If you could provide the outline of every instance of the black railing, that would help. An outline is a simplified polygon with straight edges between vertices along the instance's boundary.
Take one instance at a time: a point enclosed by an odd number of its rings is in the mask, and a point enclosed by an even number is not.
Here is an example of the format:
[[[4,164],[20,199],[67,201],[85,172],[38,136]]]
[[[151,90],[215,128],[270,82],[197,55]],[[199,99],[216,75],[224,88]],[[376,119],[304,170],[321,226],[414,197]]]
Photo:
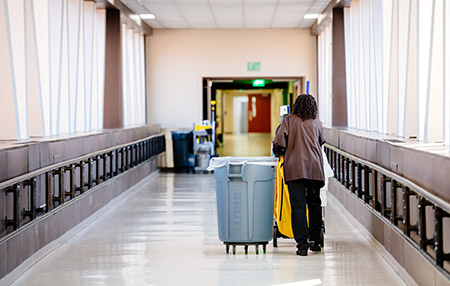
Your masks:
[[[158,134],[126,144],[116,146],[63,162],[51,165],[0,183],[0,189],[6,196],[5,204],[6,208],[5,227],[0,241],[13,232],[17,231],[26,224],[47,213],[82,194],[116,176],[144,162],[165,151],[165,144],[164,135]]]
[[[444,231],[444,227],[450,228],[450,204],[407,179],[368,161],[356,157],[326,143],[325,151],[330,164],[334,171],[335,177],[346,189],[374,210],[378,215],[386,220],[428,259],[449,279],[449,271],[450,253],[444,253],[444,241],[450,243],[450,237],[444,237],[444,233],[449,234],[450,230]],[[426,224],[433,221],[433,225]],[[429,230],[434,226],[434,231]],[[450,245],[446,245],[447,250]]]

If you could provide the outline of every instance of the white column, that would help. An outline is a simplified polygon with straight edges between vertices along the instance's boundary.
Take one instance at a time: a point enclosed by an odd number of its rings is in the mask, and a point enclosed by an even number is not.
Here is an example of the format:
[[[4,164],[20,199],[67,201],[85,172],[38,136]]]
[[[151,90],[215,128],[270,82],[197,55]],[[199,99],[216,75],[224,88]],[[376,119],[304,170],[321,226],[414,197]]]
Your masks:
[[[397,85],[398,103],[398,120],[397,135],[403,137],[405,136],[406,101],[407,91],[408,66],[409,46],[410,7],[410,0],[398,0],[398,21],[397,32],[398,30],[397,45],[398,77]]]
[[[389,130],[388,126],[389,118],[389,102],[391,91],[390,93],[391,77],[391,66],[392,52],[391,45],[393,37],[392,34],[393,0],[383,0],[382,5],[382,20],[383,26],[382,28],[383,40],[382,54],[383,68],[383,123],[382,132],[386,134]]]
[[[69,73],[69,132],[73,134],[76,130],[76,122],[78,86],[79,69],[79,58],[80,54],[79,45],[81,18],[81,10],[83,6],[83,1],[79,0],[68,0],[68,37]]]
[[[0,5],[0,62],[5,64],[0,64],[0,86],[3,88],[0,96],[1,100],[0,109],[0,126],[0,139],[5,140],[18,139],[18,133],[15,112],[15,107],[13,91],[11,68],[10,67],[10,51],[8,42],[7,19],[7,10],[5,9],[6,5]]]
[[[444,63],[445,68],[444,73],[445,76],[444,81],[444,106],[443,104],[444,112],[444,144],[450,145],[450,4],[448,1],[444,1],[444,46],[444,59],[445,65]]]
[[[51,99],[50,92],[51,88],[50,71],[50,39],[49,4],[48,0],[42,0],[40,1],[32,0],[33,14],[33,21],[35,32],[36,48],[39,83],[40,104],[33,107],[38,110],[39,106],[42,116],[42,120],[43,136],[49,136],[51,133],[51,116],[52,112],[51,107]]]
[[[27,49],[27,58],[28,98],[29,134],[34,137],[43,137],[44,135],[43,117],[41,105],[41,91],[40,82],[39,65],[37,49],[36,33],[33,4],[33,0],[25,0],[26,8],[26,12],[25,16],[27,19],[26,23],[27,37],[26,41]]]
[[[418,79],[417,83],[418,85],[418,140],[427,140],[428,115],[430,84],[429,84],[431,73],[431,63],[430,59],[431,55],[432,31],[433,14],[435,5],[435,0],[429,1],[419,1],[418,12],[419,16],[418,21]]]
[[[84,4],[84,58],[85,65],[84,67],[85,87],[84,91],[85,103],[85,130],[90,132],[91,128],[91,113],[92,91],[93,69],[94,37],[93,39],[94,31],[94,26],[95,4],[94,2],[85,1]]]
[[[106,10],[102,9],[97,9],[97,18],[96,16],[97,22],[96,26],[97,28],[97,76],[96,76],[98,92],[98,107],[97,111],[98,115],[98,129],[103,129],[103,112],[104,102],[103,104],[104,97],[105,59],[105,44],[106,14]]]
[[[444,46],[443,38],[444,34],[443,26],[444,20],[444,6],[443,2],[448,0],[435,0],[435,6],[434,13],[432,17],[433,21],[431,32],[432,34],[432,44],[430,54],[431,69],[430,70],[428,114],[427,124],[426,128],[427,132],[425,137],[428,142],[443,142],[443,112],[444,78],[444,64],[443,66],[444,52],[443,48]]]
[[[26,139],[29,137],[28,130],[28,110],[27,77],[27,64],[26,35],[26,29],[25,4],[24,0],[5,0],[5,6],[7,31],[10,61],[9,61],[11,70],[12,88],[13,93],[17,134],[17,139]]]

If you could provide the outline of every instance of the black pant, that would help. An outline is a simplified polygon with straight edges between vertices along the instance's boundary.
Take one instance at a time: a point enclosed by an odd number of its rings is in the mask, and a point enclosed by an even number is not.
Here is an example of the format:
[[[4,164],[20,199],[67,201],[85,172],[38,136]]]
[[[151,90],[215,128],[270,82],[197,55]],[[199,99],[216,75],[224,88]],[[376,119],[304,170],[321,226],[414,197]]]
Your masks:
[[[291,209],[292,210],[291,215],[293,233],[299,250],[304,250],[309,248],[309,244],[308,239],[317,243],[320,243],[320,233],[322,218],[322,212],[320,194],[320,188],[325,184],[321,181],[304,179],[296,180],[287,182],[289,190]],[[306,212],[306,204],[308,205],[309,219],[309,229],[308,226]]]

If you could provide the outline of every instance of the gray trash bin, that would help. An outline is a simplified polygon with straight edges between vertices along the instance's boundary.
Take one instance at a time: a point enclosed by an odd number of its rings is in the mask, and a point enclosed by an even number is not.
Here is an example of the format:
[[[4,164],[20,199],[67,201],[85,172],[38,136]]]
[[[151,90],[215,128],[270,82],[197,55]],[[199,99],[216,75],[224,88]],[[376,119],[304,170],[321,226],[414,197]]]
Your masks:
[[[221,158],[212,158],[210,164],[214,170],[214,175],[216,182],[217,206],[218,226],[219,238],[226,246],[227,254],[229,251],[229,245],[233,246],[233,254],[235,254],[236,245],[244,245],[246,254],[248,251],[248,245],[255,245],[257,255],[258,253],[258,245],[262,245],[264,253],[268,242],[273,236],[274,189],[274,179],[276,176],[276,158],[272,157],[225,157]]]

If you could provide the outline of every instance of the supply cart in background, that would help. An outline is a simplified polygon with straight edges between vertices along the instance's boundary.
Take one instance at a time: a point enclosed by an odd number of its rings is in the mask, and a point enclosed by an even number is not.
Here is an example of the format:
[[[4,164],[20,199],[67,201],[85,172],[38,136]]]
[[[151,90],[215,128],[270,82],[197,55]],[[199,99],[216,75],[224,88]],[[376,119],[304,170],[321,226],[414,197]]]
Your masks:
[[[201,171],[207,171],[208,165],[214,151],[214,144],[212,139],[213,131],[209,122],[209,121],[205,120],[199,125],[194,124],[193,129],[193,146],[194,168],[194,172]]]

